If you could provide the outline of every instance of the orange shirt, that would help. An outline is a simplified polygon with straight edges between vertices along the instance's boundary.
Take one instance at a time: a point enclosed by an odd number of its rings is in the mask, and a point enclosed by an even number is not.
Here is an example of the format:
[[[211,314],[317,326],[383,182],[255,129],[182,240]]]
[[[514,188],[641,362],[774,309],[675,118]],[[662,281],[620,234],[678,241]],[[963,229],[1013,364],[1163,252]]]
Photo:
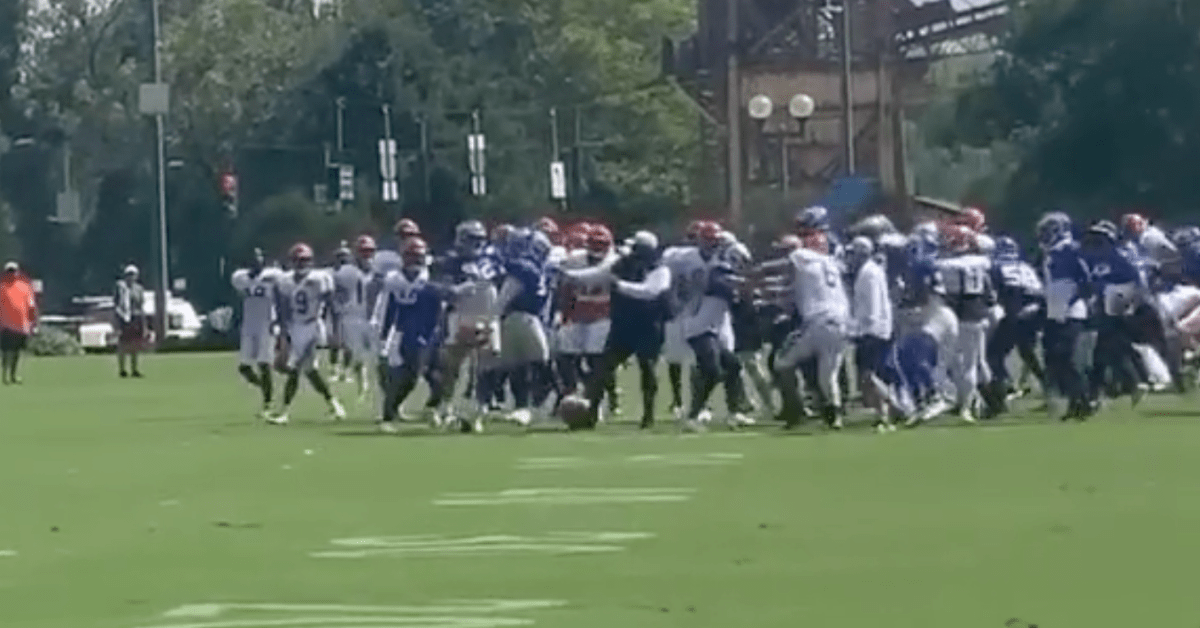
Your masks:
[[[36,307],[35,294],[31,284],[23,278],[19,278],[9,281],[0,281],[0,327],[25,334],[31,333],[36,317]]]

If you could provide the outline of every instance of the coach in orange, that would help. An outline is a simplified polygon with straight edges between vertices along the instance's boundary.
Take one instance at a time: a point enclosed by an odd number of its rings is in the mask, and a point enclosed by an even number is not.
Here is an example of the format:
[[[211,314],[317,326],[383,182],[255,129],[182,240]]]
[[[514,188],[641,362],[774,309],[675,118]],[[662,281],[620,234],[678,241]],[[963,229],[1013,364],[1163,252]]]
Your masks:
[[[35,330],[37,322],[37,310],[35,292],[30,281],[21,274],[17,262],[10,261],[5,264],[0,281],[0,371],[2,371],[3,385],[20,383],[17,373],[18,364],[21,351],[25,348],[29,337]]]

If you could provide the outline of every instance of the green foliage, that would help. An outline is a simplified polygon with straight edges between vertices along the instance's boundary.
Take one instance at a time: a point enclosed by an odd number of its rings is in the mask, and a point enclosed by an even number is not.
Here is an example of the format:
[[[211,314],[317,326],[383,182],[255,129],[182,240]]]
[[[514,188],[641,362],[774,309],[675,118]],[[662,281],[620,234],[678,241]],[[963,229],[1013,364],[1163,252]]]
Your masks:
[[[57,328],[43,326],[30,338],[27,348],[28,352],[36,356],[51,357],[83,355],[84,351],[77,337]]]
[[[1147,2],[1135,0],[1047,0],[1027,4],[1020,10],[1017,29],[987,84],[962,96],[957,115],[962,140],[981,146],[1000,140],[1017,145],[1022,151],[1021,162],[1007,185],[1005,202],[1015,220],[1023,220],[1049,206],[1059,206],[1086,214],[1107,214],[1129,208],[1142,208],[1165,218],[1180,218],[1200,204],[1200,189],[1194,185],[1194,166],[1200,159],[1200,68],[1194,61],[1200,54],[1200,6],[1193,2]]]
[[[300,0],[163,0],[162,5],[162,78],[172,86],[172,109],[166,124],[168,157],[177,164],[166,174],[172,276],[188,278],[189,298],[202,307],[222,303],[228,290],[221,269],[238,262],[255,245],[279,256],[293,241],[306,240],[323,253],[359,231],[383,231],[402,215],[416,218],[436,241],[463,217],[526,219],[550,208],[548,165],[555,157],[569,162],[572,212],[634,225],[667,222],[690,196],[688,181],[698,160],[694,115],[681,95],[658,82],[660,37],[689,32],[694,21],[692,0],[425,0],[341,2],[316,17],[311,2]],[[137,111],[138,85],[151,78],[150,25],[144,3],[50,0],[26,6],[22,0],[0,0],[0,127],[30,129],[36,144],[0,159],[0,189],[22,226],[17,236],[55,301],[107,284],[118,265],[131,261],[153,270],[157,193],[149,121]],[[338,99],[345,103],[344,152],[330,157],[357,167],[359,201],[337,216],[312,202],[312,186],[327,178],[323,147],[334,142]],[[380,202],[376,142],[384,135],[383,103],[391,106],[390,126],[400,148],[401,203]],[[474,110],[488,139],[488,196],[469,197],[466,141]],[[56,192],[70,184],[82,194],[84,225],[66,229],[49,223]],[[5,89],[4,51],[28,32],[36,32],[17,61],[23,78],[13,90]],[[241,175],[237,215],[228,213],[218,192],[219,175],[231,166]],[[553,155],[549,112],[557,108],[562,154]],[[13,9],[29,12],[26,28],[8,28],[2,17]],[[62,166],[66,148],[72,153],[70,181]],[[422,152],[422,127],[429,147]]]

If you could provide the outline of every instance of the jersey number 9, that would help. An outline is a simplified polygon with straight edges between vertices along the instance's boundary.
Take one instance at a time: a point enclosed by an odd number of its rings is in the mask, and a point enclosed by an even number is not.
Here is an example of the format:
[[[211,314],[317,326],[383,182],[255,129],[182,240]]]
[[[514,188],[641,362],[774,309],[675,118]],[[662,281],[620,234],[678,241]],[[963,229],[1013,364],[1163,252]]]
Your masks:
[[[308,315],[310,306],[308,294],[301,290],[295,293],[293,299],[295,314],[302,317]]]

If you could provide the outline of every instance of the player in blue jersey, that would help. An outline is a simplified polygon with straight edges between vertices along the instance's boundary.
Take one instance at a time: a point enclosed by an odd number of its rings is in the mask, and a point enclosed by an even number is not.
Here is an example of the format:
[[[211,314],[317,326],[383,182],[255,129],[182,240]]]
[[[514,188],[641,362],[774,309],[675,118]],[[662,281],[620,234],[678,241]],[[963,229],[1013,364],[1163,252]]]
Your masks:
[[[1007,367],[1007,358],[1015,347],[1026,366],[1040,382],[1044,382],[1045,375],[1035,350],[1038,336],[1043,324],[1045,315],[1044,288],[1038,274],[1030,264],[1023,259],[1017,242],[1009,236],[999,236],[996,240],[992,278],[997,290],[998,303],[1004,311],[988,343],[987,357],[993,376],[993,383],[983,392],[990,417],[1005,410],[1008,394],[1012,383]]]
[[[1131,394],[1135,406],[1149,389],[1144,382],[1147,376],[1138,369],[1140,361],[1133,346],[1132,333],[1128,324],[1133,314],[1147,296],[1146,277],[1134,259],[1138,251],[1120,247],[1117,227],[1109,221],[1098,221],[1090,227],[1084,237],[1081,252],[1089,270],[1093,293],[1097,300],[1094,317],[1097,339],[1089,375],[1090,393],[1093,399],[1097,398],[1107,382],[1110,370],[1120,394]]]
[[[1089,271],[1072,232],[1072,221],[1065,213],[1053,212],[1042,217],[1037,224],[1037,238],[1043,252],[1043,283],[1045,288],[1047,317],[1043,338],[1043,351],[1046,363],[1047,380],[1051,389],[1066,397],[1069,405],[1062,419],[1086,419],[1093,411],[1086,379],[1075,358],[1089,313],[1087,300],[1090,296],[1091,281]]]
[[[552,244],[544,234],[535,230],[515,229],[506,237],[502,254],[506,273],[500,288],[496,311],[501,320],[501,360],[507,369],[515,407],[509,418],[521,425],[528,425],[532,420],[531,401],[548,393],[552,371],[549,367],[549,344],[542,317],[549,294],[547,267]]]
[[[1175,230],[1171,235],[1172,241],[1178,249],[1180,261],[1177,280],[1186,282],[1195,285],[1200,285],[1200,227],[1186,226]]]
[[[459,374],[467,358],[473,356],[475,369],[470,388],[477,405],[458,419],[460,427],[477,431],[482,429],[481,412],[491,400],[499,375],[500,332],[498,318],[495,313],[498,292],[496,283],[503,273],[490,249],[486,229],[480,221],[470,220],[456,226],[454,247],[439,260],[433,273],[436,281],[447,293],[448,314],[445,326],[443,349],[439,358],[444,395],[439,401],[443,418],[452,419],[450,405],[453,400]]]
[[[422,373],[426,373],[436,350],[442,311],[442,299],[437,288],[430,282],[427,245],[418,235],[405,240],[401,254],[404,268],[391,272],[385,280],[383,297],[388,301],[380,335],[385,338],[394,331],[398,339],[391,346],[388,357],[389,374],[380,426],[384,432],[393,433],[397,432],[396,419],[400,406],[411,392]],[[431,383],[431,394],[428,404],[429,410],[434,411],[442,393],[440,383],[436,376]],[[432,418],[434,424],[440,424],[439,420]]]

